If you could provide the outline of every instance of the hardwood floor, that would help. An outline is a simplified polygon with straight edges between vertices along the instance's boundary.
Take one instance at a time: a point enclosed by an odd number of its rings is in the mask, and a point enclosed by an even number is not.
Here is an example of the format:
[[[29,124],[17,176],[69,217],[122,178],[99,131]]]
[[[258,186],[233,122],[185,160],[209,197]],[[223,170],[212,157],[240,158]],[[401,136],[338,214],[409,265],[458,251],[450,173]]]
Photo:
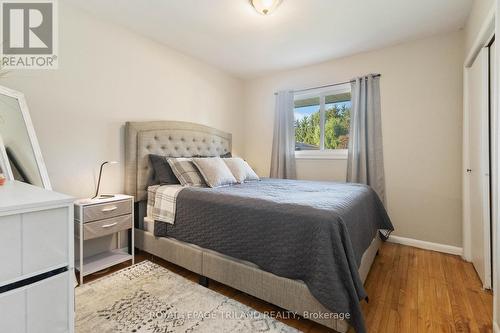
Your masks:
[[[483,291],[478,277],[471,264],[463,261],[460,257],[385,242],[375,260],[365,285],[370,301],[362,304],[368,332],[398,333],[403,332],[492,332],[492,292]],[[280,309],[256,298],[211,280],[209,288],[254,308],[259,311],[279,311]],[[137,251],[136,262],[147,260],[157,263],[193,281],[198,281],[198,275],[144,252]],[[278,319],[304,332],[334,332],[325,327],[305,319]],[[123,264],[114,267],[108,271],[96,273],[85,278],[85,283],[127,266]]]

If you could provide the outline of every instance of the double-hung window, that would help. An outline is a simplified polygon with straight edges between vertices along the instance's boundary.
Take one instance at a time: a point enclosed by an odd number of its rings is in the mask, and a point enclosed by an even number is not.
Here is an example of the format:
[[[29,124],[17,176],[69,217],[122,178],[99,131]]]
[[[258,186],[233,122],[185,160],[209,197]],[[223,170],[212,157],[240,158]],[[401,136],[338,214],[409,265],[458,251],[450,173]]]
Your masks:
[[[351,103],[351,93],[350,84],[342,85],[300,93],[296,93],[294,97],[295,143],[295,154],[297,158],[333,158],[347,158],[347,149],[349,140],[349,136]]]

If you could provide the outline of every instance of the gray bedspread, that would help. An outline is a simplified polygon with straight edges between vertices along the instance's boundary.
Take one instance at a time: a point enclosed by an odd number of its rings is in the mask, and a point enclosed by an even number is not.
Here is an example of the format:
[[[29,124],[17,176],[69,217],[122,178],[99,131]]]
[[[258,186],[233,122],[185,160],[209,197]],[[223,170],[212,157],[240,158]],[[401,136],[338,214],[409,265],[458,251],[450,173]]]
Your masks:
[[[380,229],[392,231],[393,226],[379,198],[371,188],[358,184],[269,179],[262,181],[212,189],[208,188],[185,188],[178,194],[175,225],[155,221],[155,235],[171,237],[217,251],[235,258],[252,262],[264,270],[283,277],[304,281],[315,298],[331,311],[337,313],[349,314],[351,324],[357,332],[365,332],[364,321],[359,302],[367,296],[358,273],[362,255]]]

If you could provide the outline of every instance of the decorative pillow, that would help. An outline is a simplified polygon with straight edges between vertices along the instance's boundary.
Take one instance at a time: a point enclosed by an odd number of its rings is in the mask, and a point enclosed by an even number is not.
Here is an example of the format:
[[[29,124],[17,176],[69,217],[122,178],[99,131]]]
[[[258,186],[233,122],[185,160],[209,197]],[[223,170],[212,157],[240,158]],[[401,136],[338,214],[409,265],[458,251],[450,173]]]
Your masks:
[[[150,154],[149,157],[153,170],[153,177],[152,181],[150,185],[160,185],[175,184],[179,184],[179,181],[173,172],[171,167],[167,161],[168,157],[152,154]]]
[[[212,158],[193,158],[193,162],[198,168],[203,177],[207,184],[211,187],[216,187],[238,183],[235,178],[227,166],[220,157],[214,157]]]
[[[260,180],[258,176],[250,166],[247,162],[240,158],[227,158],[223,159],[224,162],[230,170],[238,183],[242,183],[247,181],[251,181]]]
[[[206,186],[206,184],[197,168],[193,163],[192,158],[170,158],[167,160],[173,172],[179,181],[181,185],[186,186],[193,186],[202,187]]]

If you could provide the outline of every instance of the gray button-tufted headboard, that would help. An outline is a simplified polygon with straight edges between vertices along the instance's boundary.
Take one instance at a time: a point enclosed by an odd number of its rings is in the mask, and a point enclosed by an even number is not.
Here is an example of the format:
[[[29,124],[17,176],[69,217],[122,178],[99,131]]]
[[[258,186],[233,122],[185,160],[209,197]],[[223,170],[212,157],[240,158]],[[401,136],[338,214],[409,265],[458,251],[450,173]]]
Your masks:
[[[152,175],[148,154],[155,154],[175,157],[208,156],[218,156],[232,151],[232,135],[207,126],[187,122],[171,121],[153,121],[149,122],[127,122],[125,130],[125,187],[126,193],[135,197],[135,201],[147,200],[147,184]]]

